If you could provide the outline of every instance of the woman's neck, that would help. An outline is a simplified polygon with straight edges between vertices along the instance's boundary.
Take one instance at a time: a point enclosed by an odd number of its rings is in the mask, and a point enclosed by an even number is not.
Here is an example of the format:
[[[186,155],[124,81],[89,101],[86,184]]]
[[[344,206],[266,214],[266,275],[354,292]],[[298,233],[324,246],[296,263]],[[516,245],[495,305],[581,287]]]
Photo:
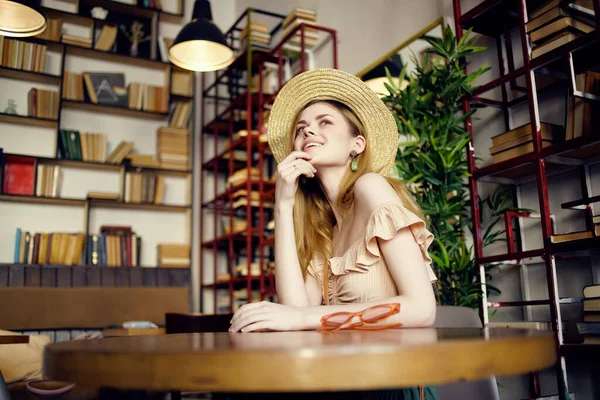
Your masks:
[[[318,170],[317,176],[322,189],[333,211],[338,229],[341,229],[343,216],[336,206],[338,198],[341,182],[346,171],[346,168],[322,168]]]

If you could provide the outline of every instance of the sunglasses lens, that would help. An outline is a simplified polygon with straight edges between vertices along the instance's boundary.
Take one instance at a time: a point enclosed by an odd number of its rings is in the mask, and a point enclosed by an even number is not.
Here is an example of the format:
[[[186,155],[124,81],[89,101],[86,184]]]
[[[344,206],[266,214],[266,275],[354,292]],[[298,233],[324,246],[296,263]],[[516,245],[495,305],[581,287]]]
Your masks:
[[[392,308],[389,306],[376,306],[371,308],[364,311],[363,315],[363,319],[365,322],[376,321],[392,314]]]
[[[337,314],[327,317],[326,321],[326,325],[329,326],[335,326],[342,325],[349,321],[352,317],[350,314],[342,313],[344,314]]]

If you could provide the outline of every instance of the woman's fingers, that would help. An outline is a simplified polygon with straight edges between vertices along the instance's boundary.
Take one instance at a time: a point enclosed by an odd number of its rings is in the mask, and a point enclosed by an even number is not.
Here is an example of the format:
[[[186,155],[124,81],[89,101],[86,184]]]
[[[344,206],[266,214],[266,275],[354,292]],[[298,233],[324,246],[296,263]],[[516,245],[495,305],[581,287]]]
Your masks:
[[[230,330],[232,332],[236,332],[253,323],[267,319],[268,319],[270,314],[269,311],[264,308],[259,308],[250,311],[246,313],[240,318],[239,318],[231,325]]]

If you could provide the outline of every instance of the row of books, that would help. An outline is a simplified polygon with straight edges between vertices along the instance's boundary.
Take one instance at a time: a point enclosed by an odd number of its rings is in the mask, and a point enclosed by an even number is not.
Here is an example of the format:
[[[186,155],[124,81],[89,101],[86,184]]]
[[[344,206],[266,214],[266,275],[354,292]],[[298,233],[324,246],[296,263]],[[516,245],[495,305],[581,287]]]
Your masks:
[[[250,24],[245,26],[242,30],[240,36],[240,44],[241,48],[245,48],[248,44],[263,46],[267,47],[270,45],[271,37],[267,24],[259,22],[254,21]]]
[[[161,243],[157,245],[157,264],[159,267],[176,268],[188,268],[191,264],[191,259],[190,246],[186,244]]]
[[[38,164],[37,168],[36,187],[35,195],[38,196],[58,198],[61,192],[62,174],[62,170],[60,166],[54,165],[48,165]]]
[[[59,158],[64,159],[91,162],[106,162],[107,140],[107,135],[100,133],[81,133],[76,130],[60,129],[58,136],[58,144]]]
[[[27,115],[31,117],[53,119],[58,119],[59,99],[59,93],[55,91],[36,88],[31,88],[28,93],[28,111]]]
[[[27,71],[40,72],[45,72],[47,52],[47,46],[45,45],[10,39],[0,36],[0,66]]]
[[[36,36],[41,39],[53,41],[60,41],[61,36],[62,32],[63,21],[59,19],[55,18],[47,18],[46,20],[47,28],[41,33]]]
[[[134,232],[130,226],[101,226],[99,235],[88,235],[88,245],[86,255],[86,264],[113,267],[137,267],[141,266],[141,254],[142,238]]]
[[[564,9],[559,0],[552,0],[545,3],[530,14],[530,19],[526,26],[530,41],[534,46],[532,52],[532,58],[538,57],[546,53],[572,41],[583,35],[593,31],[595,28],[594,18],[587,13],[574,13],[571,5]],[[588,0],[575,0],[571,3],[578,9],[588,10],[593,16],[593,3]]]
[[[583,136],[588,137],[598,135],[597,131],[599,127],[600,122],[598,114],[599,108],[596,102],[585,101],[581,98],[569,95],[567,108],[566,139],[567,140]],[[595,95],[600,95],[600,73],[589,70],[575,75],[576,89],[583,92]]]
[[[14,264],[43,264],[66,265],[78,265],[84,250],[85,234],[80,234],[60,233],[56,232],[50,233],[34,233],[17,228],[15,237]]]
[[[165,181],[164,177],[138,173],[127,173],[125,177],[125,203],[152,204],[162,204],[164,199],[165,189]]]
[[[128,87],[128,108],[133,109],[155,112],[159,112],[166,113],[168,110],[169,92],[168,88],[160,86],[155,86],[137,82],[131,82]]]

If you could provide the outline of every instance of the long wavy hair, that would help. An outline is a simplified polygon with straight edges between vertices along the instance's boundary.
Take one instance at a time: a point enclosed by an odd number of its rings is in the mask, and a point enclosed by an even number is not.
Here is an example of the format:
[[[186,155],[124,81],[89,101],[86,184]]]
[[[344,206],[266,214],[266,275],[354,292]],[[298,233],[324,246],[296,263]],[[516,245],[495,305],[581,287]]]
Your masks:
[[[323,262],[332,257],[333,251],[332,241],[335,219],[333,211],[317,179],[305,179],[301,176],[299,188],[296,193],[293,214],[294,227],[299,260],[305,280],[308,267],[312,259],[319,259]],[[354,203],[354,184],[360,176],[373,171],[371,165],[372,149],[367,145],[362,153],[357,155],[358,169],[355,173],[348,168],[342,179],[335,207],[343,216],[351,209]],[[360,120],[350,108],[343,103],[333,100],[317,100],[307,104],[304,109],[316,103],[325,103],[339,111],[350,125],[351,134],[355,137],[361,135],[368,139],[366,131]],[[391,177],[385,177],[396,192],[406,208],[424,220],[423,213],[404,183]],[[301,114],[299,113],[292,129],[294,130]],[[290,132],[290,137],[292,141],[295,136],[294,132]]]

